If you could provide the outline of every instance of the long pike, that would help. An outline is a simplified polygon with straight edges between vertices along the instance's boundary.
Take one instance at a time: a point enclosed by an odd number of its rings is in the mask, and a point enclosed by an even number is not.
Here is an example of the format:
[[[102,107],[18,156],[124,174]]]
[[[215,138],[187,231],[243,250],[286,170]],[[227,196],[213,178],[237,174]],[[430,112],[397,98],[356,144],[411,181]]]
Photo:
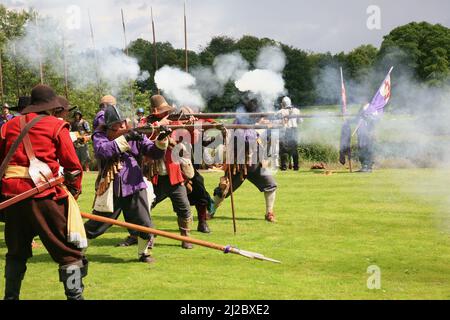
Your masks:
[[[218,244],[180,235],[152,228],[137,225],[108,218],[102,216],[85,213],[82,212],[81,214],[83,218],[89,219],[95,221],[118,226],[128,229],[160,236],[171,239],[179,241],[184,241],[201,246],[213,249],[218,250],[224,253],[231,253],[243,256],[247,258],[254,259],[276,263],[281,263],[280,261],[266,257],[262,254],[243,250],[237,248],[230,245],[226,245],[226,246]]]

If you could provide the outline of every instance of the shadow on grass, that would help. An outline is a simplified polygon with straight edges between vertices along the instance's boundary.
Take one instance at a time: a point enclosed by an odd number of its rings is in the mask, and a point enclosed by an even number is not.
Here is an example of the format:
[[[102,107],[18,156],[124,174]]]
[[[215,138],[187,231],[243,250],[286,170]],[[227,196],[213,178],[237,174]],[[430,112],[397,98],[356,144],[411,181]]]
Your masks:
[[[137,259],[123,259],[108,255],[91,254],[90,255],[88,251],[86,255],[90,262],[99,263],[136,263]],[[29,259],[27,263],[46,263],[53,262],[53,261],[48,253],[43,253],[41,254],[35,255],[30,259]]]

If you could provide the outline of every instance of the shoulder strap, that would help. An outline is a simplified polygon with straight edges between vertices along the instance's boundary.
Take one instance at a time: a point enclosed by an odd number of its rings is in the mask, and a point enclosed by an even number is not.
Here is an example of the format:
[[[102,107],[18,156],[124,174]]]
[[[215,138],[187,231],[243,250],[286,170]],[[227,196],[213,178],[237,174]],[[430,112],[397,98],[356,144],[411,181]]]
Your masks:
[[[25,126],[18,137],[11,146],[5,158],[0,167],[0,178],[2,178],[11,159],[15,152],[25,136],[34,125],[44,117],[45,117],[45,115],[41,115],[36,117]]]

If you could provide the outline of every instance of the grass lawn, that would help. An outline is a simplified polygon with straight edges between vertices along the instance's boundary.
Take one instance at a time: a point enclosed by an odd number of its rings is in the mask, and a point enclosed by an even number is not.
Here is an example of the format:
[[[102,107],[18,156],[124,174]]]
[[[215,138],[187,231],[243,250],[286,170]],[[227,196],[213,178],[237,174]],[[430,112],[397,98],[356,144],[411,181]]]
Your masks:
[[[282,261],[282,265],[248,259],[197,246],[192,250],[182,250],[177,242],[158,236],[154,253],[157,262],[151,266],[136,262],[136,248],[114,248],[115,244],[126,236],[126,231],[114,226],[105,235],[91,242],[87,253],[90,263],[85,292],[85,299],[450,299],[450,194],[448,190],[450,175],[448,170],[403,170],[381,170],[369,175],[338,172],[330,176],[308,171],[278,173],[276,177],[279,185],[276,207],[278,223],[270,224],[264,221],[264,197],[247,181],[235,194],[238,233],[234,237],[229,201],[226,201],[210,224],[213,233],[206,235],[193,231],[192,236],[218,243],[236,245],[240,248],[261,253]],[[62,284],[58,282],[57,267],[43,248],[34,250],[34,258],[30,259],[22,290],[22,299],[64,299]],[[152,212],[156,227],[177,233],[176,218],[167,199]],[[93,197],[94,174],[86,174],[84,181],[84,192],[80,200],[81,208],[89,213]],[[375,265],[381,269],[381,290],[367,289],[367,267]],[[220,173],[206,173],[205,177],[208,189],[212,191],[219,179]],[[0,234],[0,270],[4,271],[5,242]],[[4,280],[3,274],[0,278],[0,289],[3,294]]]

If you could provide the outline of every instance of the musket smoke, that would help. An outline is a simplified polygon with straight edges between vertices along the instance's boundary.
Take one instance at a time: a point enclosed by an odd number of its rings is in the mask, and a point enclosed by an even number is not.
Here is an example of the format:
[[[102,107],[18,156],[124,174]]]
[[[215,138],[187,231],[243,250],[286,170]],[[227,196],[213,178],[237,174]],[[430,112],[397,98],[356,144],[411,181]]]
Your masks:
[[[196,87],[196,79],[191,75],[177,68],[168,66],[164,66],[155,73],[155,82],[164,95],[175,103],[180,106],[188,106],[202,109],[205,105],[204,99]]]
[[[69,80],[72,87],[82,90],[97,84],[96,70],[98,70],[99,81],[113,94],[117,94],[121,91],[123,87],[129,85],[130,81],[145,79],[150,75],[141,72],[138,62],[135,58],[129,57],[121,50],[116,48],[103,48],[96,51],[90,50],[81,50],[76,47],[76,43],[69,37],[66,37],[66,46],[67,44],[66,56]],[[65,31],[58,22],[52,19],[39,19],[38,27],[33,22],[26,25],[24,36],[14,41],[16,49],[17,55],[22,63],[36,72],[39,72],[39,56],[40,54],[45,66],[49,68],[59,76],[64,78],[64,64],[62,58],[62,35]],[[13,53],[11,48],[8,54],[12,57]],[[12,48],[13,43],[11,42],[8,47]],[[39,42],[40,50],[38,50],[38,38]]]
[[[281,96],[287,94],[283,77],[282,72],[286,64],[286,57],[281,48],[273,46],[269,46],[261,49],[255,63],[257,69],[249,71],[243,74],[239,79],[235,81],[235,86],[242,92],[250,92],[250,94],[259,100],[259,105],[266,111],[273,111],[276,100]]]

